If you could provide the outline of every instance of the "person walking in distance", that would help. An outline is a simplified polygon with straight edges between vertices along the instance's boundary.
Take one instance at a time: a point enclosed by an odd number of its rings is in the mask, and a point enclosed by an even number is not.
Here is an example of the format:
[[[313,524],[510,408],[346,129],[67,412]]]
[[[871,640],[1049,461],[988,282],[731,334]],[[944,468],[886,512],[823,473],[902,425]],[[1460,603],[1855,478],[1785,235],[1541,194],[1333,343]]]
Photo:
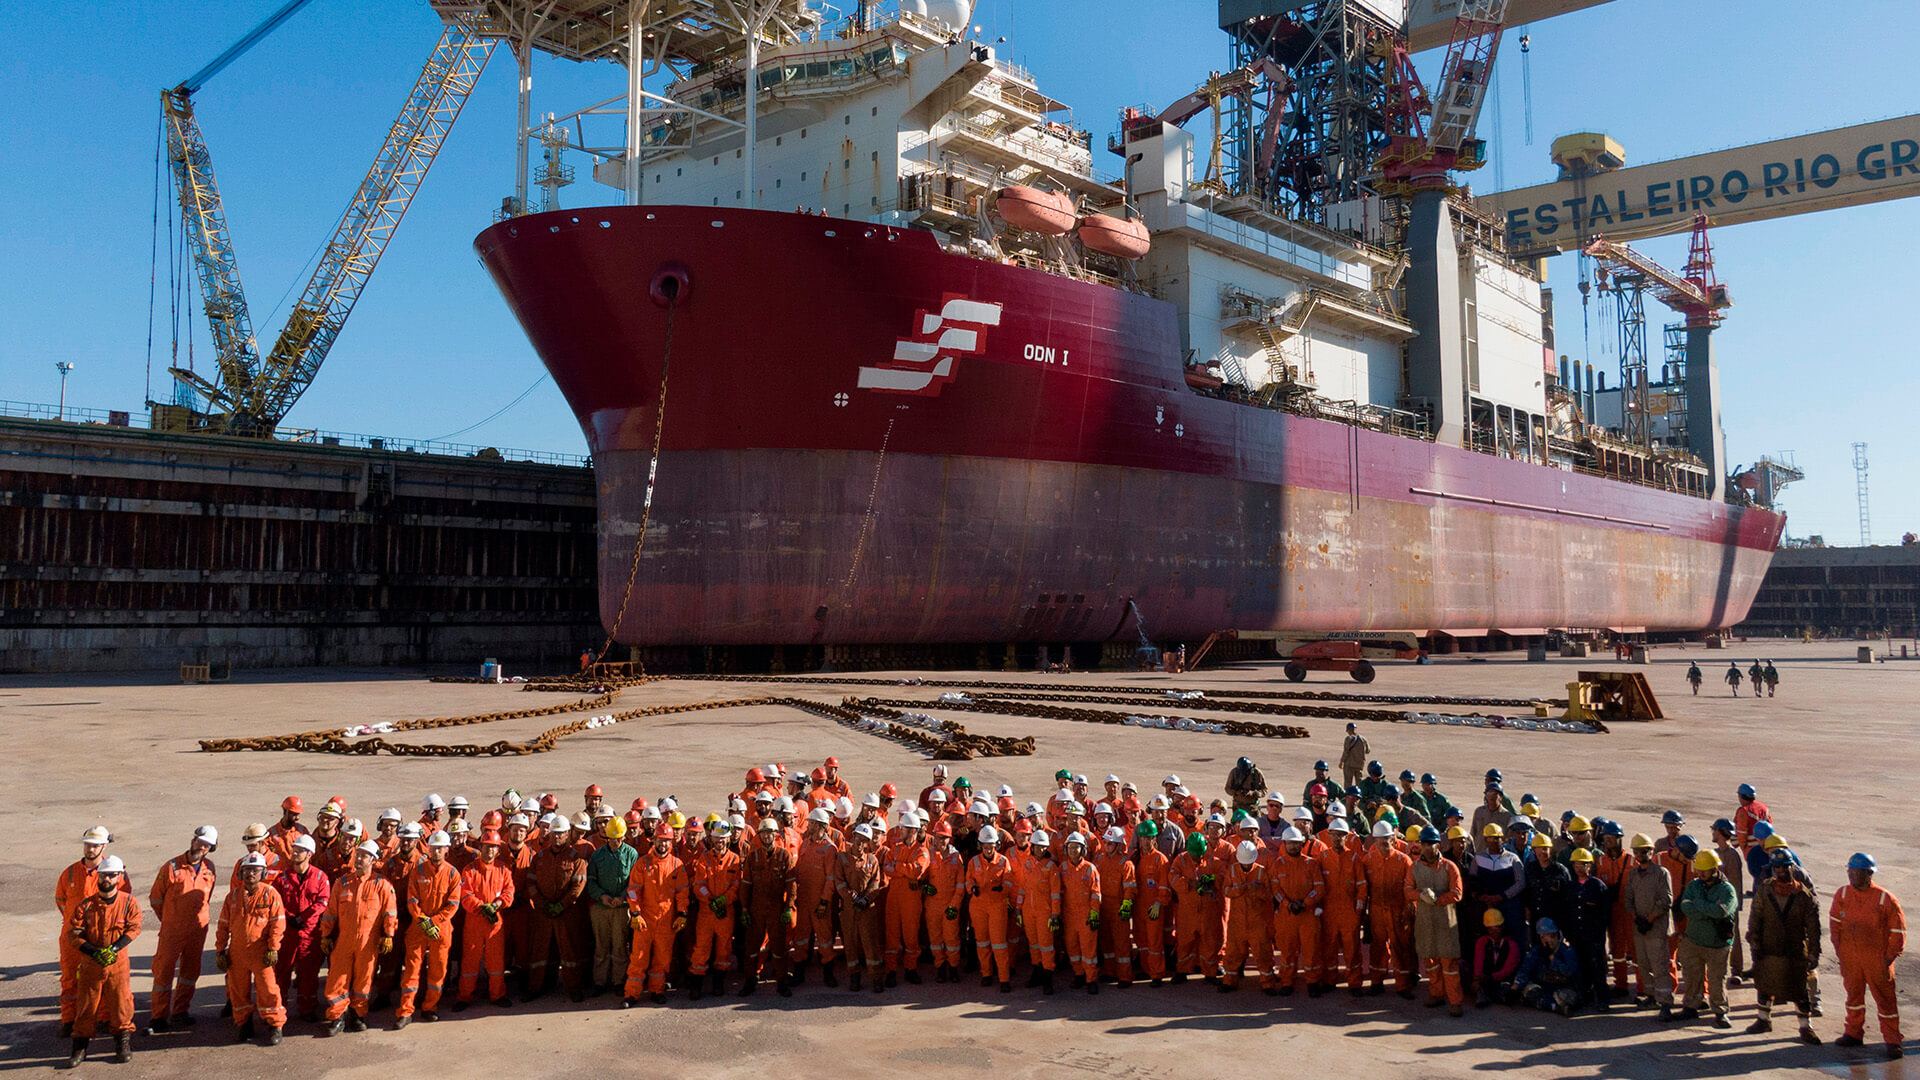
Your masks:
[[[1723,677],[1729,686],[1731,694],[1735,697],[1739,696],[1741,683],[1743,678],[1736,662],[1730,662],[1729,666]]]
[[[1697,662],[1691,662],[1685,677],[1691,689],[1693,696],[1698,696],[1703,680],[1703,674]]]
[[[1343,788],[1357,785],[1364,774],[1366,763],[1371,758],[1371,749],[1367,739],[1359,734],[1355,723],[1349,722],[1346,726],[1346,733],[1340,758]]]

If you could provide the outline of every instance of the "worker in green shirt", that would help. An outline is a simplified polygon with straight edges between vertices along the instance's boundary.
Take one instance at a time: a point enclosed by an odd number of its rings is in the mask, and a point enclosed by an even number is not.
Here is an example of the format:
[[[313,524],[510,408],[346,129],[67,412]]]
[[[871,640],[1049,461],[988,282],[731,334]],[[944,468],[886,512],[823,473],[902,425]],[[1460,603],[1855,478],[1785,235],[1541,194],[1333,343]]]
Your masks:
[[[1714,1027],[1724,1029],[1732,1027],[1728,1019],[1725,986],[1731,941],[1735,933],[1739,896],[1722,874],[1720,858],[1709,850],[1697,852],[1692,863],[1694,875],[1682,892],[1678,910],[1685,918],[1683,938],[1678,947],[1678,960],[1681,972],[1683,1009],[1677,1014],[1680,1020],[1698,1019],[1703,998],[1711,1004]]]
[[[632,934],[629,924],[627,893],[629,874],[639,855],[638,850],[623,842],[626,833],[625,822],[617,817],[607,817],[602,826],[608,842],[597,848],[588,859],[586,889],[593,935],[592,992],[597,995],[610,989],[619,990],[625,985]]]
[[[1420,794],[1426,808],[1426,813],[1429,819],[1445,818],[1446,812],[1454,806],[1448,798],[1437,789],[1437,777],[1429,771],[1421,776],[1421,789]]]

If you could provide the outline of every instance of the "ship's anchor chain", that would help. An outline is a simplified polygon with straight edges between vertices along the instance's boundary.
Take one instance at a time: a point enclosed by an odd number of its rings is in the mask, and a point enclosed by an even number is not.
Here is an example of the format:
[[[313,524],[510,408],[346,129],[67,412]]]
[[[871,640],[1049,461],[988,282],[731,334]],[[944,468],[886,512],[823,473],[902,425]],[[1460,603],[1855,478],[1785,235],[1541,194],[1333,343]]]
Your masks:
[[[1195,708],[1209,708],[1220,699],[1291,701],[1345,701],[1379,704],[1427,704],[1515,708],[1531,708],[1538,704],[1564,708],[1569,704],[1565,698],[1519,698],[1429,695],[1364,694],[1341,691],[1257,691],[1160,687],[1128,687],[1075,684],[1027,684],[999,681],[922,679],[912,680],[818,676],[773,676],[689,673],[670,676],[682,680],[847,686],[911,686],[978,691],[985,695],[1003,691],[1008,696],[1025,698],[1062,693],[1121,695],[1192,701]],[[579,683],[565,684],[544,680],[527,684],[527,689],[551,690],[578,689]]]
[[[680,286],[674,278],[666,280],[672,287],[666,294],[666,317],[661,375],[656,408],[656,425],[638,534],[628,574],[617,611],[606,639],[594,658],[596,662],[604,660],[615,643],[615,635],[621,627],[630,601],[646,538],[656,487],[663,441],[665,409],[667,401],[675,316],[678,304]],[[645,676],[643,661],[640,675]]]
[[[973,712],[1122,725],[1130,720],[1149,719],[1177,723],[1181,717],[1068,707],[1007,700],[976,700],[964,703],[941,700],[930,702],[899,699],[857,698],[846,698],[846,704],[864,711],[884,709],[927,708],[942,710],[958,709]],[[1226,720],[1208,723],[1221,729],[1221,734],[1275,738],[1309,738],[1311,732],[1301,727],[1253,721]]]

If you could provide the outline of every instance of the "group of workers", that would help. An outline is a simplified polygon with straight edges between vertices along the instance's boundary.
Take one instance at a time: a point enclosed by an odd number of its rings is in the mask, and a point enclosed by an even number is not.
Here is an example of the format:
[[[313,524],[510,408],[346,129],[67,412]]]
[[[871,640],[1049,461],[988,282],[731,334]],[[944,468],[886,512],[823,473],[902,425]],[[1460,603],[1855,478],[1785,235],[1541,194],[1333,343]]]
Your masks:
[[[972,973],[1004,995],[1024,959],[1028,986],[1052,995],[1061,976],[1075,991],[1202,979],[1231,994],[1253,970],[1265,994],[1320,996],[1342,983],[1354,997],[1396,992],[1462,1016],[1464,1002],[1524,1004],[1565,1014],[1627,998],[1667,1020],[1729,1025],[1726,987],[1751,978],[1760,1004],[1752,1032],[1770,1031],[1772,1008],[1793,1005],[1803,1040],[1814,1044],[1821,907],[1809,877],[1749,784],[1702,844],[1670,810],[1658,839],[1568,811],[1551,822],[1531,793],[1511,800],[1499,769],[1487,771],[1480,805],[1455,807],[1430,773],[1390,779],[1377,759],[1344,785],[1319,761],[1293,807],[1245,757],[1209,806],[1171,774],[1149,799],[1113,774],[1098,788],[1064,768],[1046,798],[1021,805],[1010,787],[980,792],[939,764],[916,799],[887,783],[856,801],[835,757],[812,769],[751,768],[722,811],[700,818],[669,796],[617,809],[594,784],[570,817],[556,795],[505,791],[495,809],[428,794],[417,816],[389,807],[367,829],[337,796],[322,804],[310,830],[300,796],[285,797],[276,823],[248,825],[220,901],[216,827],[202,825],[155,876],[147,896],[158,925],[148,1033],[188,1027],[209,926],[236,1039],[279,1043],[291,1008],[326,1034],[364,1031],[372,1012],[394,1006],[394,1028],[482,1003],[508,1008],[510,984],[529,1002],[556,986],[573,1000],[613,993],[624,1007],[665,1003],[670,981],[692,998],[771,987],[788,997],[815,966],[823,985],[880,995],[904,982],[957,982]],[[128,952],[145,919],[106,827],[94,826],[59,881],[61,1020],[77,1067],[96,1032],[113,1035],[118,1060],[128,1059],[135,1020]],[[1893,966],[1904,945],[1904,914],[1865,854],[1855,854],[1826,914],[1848,999],[1841,1045],[1860,1046],[1870,990],[1889,1058],[1901,1055]]]
[[[1774,697],[1779,683],[1779,676],[1771,661],[1755,660],[1747,669],[1744,679],[1750,685],[1755,698],[1761,697],[1763,690],[1766,697]],[[1723,679],[1729,687],[1731,695],[1739,698],[1744,677],[1736,661],[1730,661],[1728,669],[1723,673]],[[1698,662],[1691,662],[1685,676],[1694,697],[1698,695],[1705,679]]]

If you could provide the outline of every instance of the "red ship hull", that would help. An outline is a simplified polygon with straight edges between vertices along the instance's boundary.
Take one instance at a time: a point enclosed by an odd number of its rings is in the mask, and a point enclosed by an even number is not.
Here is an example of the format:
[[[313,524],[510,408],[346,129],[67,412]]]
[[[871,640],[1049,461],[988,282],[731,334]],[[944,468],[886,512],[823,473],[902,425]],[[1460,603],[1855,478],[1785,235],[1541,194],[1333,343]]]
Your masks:
[[[523,217],[483,231],[475,247],[580,421],[594,456],[599,491],[602,620],[621,642],[641,645],[1093,641],[1132,633],[1126,602],[1136,600],[1156,638],[1189,638],[1220,629],[1357,630],[1603,626],[1704,630],[1743,619],[1783,530],[1780,515],[1202,396],[1186,388],[1173,306],[1117,289],[945,252],[926,233],[790,213],[670,206],[600,208]],[[670,311],[661,294],[669,277],[686,283],[672,307],[671,365],[655,500],[624,620],[612,626],[628,582],[648,479]]]

